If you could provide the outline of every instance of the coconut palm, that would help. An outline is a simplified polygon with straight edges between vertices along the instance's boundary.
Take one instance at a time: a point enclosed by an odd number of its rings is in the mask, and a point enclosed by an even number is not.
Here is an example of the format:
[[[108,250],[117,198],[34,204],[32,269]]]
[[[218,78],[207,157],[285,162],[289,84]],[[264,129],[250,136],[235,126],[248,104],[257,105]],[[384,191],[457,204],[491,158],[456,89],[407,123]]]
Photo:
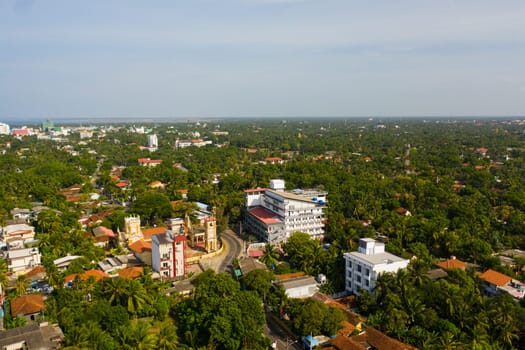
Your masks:
[[[265,247],[265,250],[263,254],[260,258],[260,261],[264,263],[269,268],[271,268],[277,264],[279,260],[279,253],[274,250],[273,246],[268,243],[267,243]]]
[[[20,275],[17,277],[16,286],[16,295],[19,296],[25,295],[28,288],[29,288],[30,284],[30,283],[26,275]]]
[[[177,330],[175,326],[171,325],[170,326],[162,328],[159,335],[158,340],[158,345],[157,349],[162,350],[175,350],[178,348],[179,340],[178,342]]]

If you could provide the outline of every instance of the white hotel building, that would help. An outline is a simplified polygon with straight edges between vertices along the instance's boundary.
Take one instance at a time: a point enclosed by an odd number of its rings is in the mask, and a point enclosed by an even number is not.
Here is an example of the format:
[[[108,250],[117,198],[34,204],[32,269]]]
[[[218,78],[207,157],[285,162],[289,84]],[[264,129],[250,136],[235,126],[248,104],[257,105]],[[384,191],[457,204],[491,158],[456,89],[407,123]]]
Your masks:
[[[386,272],[390,272],[394,273],[401,269],[405,269],[410,261],[384,251],[385,247],[384,243],[375,240],[370,238],[364,238],[359,240],[359,247],[357,252],[344,253],[344,257],[346,262],[345,275],[345,289],[355,295],[359,295],[358,291],[361,289],[372,292],[375,286],[375,282],[380,274]]]
[[[298,231],[308,233],[313,238],[322,239],[324,234],[324,211],[327,193],[323,191],[309,190],[303,190],[285,191],[285,185],[284,180],[271,180],[269,189],[261,188],[246,190],[246,205],[247,213],[244,227],[250,232],[256,235],[262,240],[271,244],[278,244],[287,240],[291,233]]]

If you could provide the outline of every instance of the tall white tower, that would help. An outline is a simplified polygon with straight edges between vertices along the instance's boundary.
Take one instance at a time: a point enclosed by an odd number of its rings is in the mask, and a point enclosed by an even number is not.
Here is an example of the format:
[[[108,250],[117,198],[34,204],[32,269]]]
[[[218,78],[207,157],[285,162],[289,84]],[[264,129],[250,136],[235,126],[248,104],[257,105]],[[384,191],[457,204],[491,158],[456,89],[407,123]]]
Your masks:
[[[147,146],[150,148],[158,148],[158,139],[156,134],[152,134],[147,136]]]

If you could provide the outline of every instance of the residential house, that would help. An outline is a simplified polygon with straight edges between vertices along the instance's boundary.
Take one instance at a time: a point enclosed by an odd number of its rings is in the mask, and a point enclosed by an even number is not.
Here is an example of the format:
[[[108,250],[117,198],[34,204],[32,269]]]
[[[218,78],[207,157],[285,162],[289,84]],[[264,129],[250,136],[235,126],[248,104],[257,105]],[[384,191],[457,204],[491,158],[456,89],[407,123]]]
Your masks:
[[[525,284],[507,275],[498,272],[490,269],[479,275],[480,278],[485,281],[486,285],[485,292],[488,296],[494,296],[502,293],[506,293],[510,295],[514,298],[519,300],[524,298],[525,294]]]
[[[269,189],[261,188],[246,190],[246,210],[245,229],[256,235],[263,241],[272,244],[278,244],[287,240],[291,233],[299,231],[308,233],[313,238],[322,239],[324,232],[324,212],[327,192],[315,190],[303,190],[285,191],[285,185],[284,180],[271,180]]]
[[[27,224],[12,224],[0,228],[0,235],[3,241],[9,246],[10,242],[17,241],[16,246],[21,249],[25,244],[29,244],[34,242],[34,235],[35,237],[34,227]]]
[[[151,266],[152,262],[152,245],[151,241],[149,242],[144,241],[146,240],[140,239],[130,244],[128,247],[135,256],[138,259],[148,266]]]
[[[64,278],[64,286],[72,287],[73,283],[77,277],[81,280],[84,281],[89,280],[91,277],[95,281],[97,282],[104,278],[109,278],[110,276],[106,273],[102,271],[98,270],[89,270],[79,274],[73,274],[69,275]]]
[[[154,167],[160,165],[162,162],[162,160],[153,160],[149,158],[139,158],[138,160],[138,164],[141,166],[150,167]]]
[[[74,255],[67,255],[67,256],[60,258],[56,259],[53,261],[55,266],[56,266],[59,271],[64,271],[68,268],[72,261],[77,259],[81,257],[82,256]]]
[[[91,230],[92,236],[93,237],[95,241],[94,245],[102,248],[106,247],[116,240],[116,236],[114,232],[109,228],[107,228],[103,226],[99,226],[97,227],[96,227]]]
[[[370,238],[363,238],[359,240],[358,252],[353,252],[345,253],[344,256],[346,262],[345,275],[345,283],[347,291],[359,295],[359,288],[372,293],[379,275],[385,272],[390,272],[394,273],[401,269],[405,269],[408,265],[409,261],[385,251],[385,244]]]
[[[19,316],[23,317],[30,321],[36,321],[41,314],[45,306],[44,300],[42,294],[29,294],[16,298],[12,300],[10,305],[11,315],[13,318]]]
[[[8,265],[8,269],[14,272],[23,272],[26,270],[31,269],[41,264],[41,255],[38,248],[34,247],[33,248],[11,249],[6,252],[6,258]]]
[[[141,277],[143,275],[143,271],[144,271],[143,267],[135,266],[134,267],[130,267],[119,271],[118,274],[119,278],[134,279]]]
[[[283,164],[284,162],[284,160],[282,158],[278,157],[268,157],[264,160],[266,164]]]
[[[450,259],[438,262],[436,265],[444,270],[457,269],[465,270],[467,268],[467,264],[463,262],[458,259],[456,259],[453,255]]]

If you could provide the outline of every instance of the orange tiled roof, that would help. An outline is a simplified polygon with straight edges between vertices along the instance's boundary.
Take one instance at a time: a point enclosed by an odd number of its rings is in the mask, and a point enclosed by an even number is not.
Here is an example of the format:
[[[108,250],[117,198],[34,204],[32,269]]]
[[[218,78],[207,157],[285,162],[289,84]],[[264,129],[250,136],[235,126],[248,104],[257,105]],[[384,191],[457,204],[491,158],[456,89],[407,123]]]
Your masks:
[[[145,241],[151,241],[152,236],[158,234],[162,234],[166,232],[166,227],[162,226],[158,227],[146,228],[141,230]]]
[[[25,276],[29,278],[30,277],[34,276],[40,273],[46,273],[46,269],[42,266],[37,266],[26,274]]]
[[[341,350],[366,350],[365,346],[362,345],[357,342],[354,339],[339,335],[331,341],[331,347],[326,348],[328,349]]]
[[[139,240],[129,245],[129,249],[137,253],[143,253],[146,251],[150,251],[152,250],[152,246],[151,242],[146,242],[143,240]]]
[[[305,273],[301,271],[299,272],[291,273],[279,275],[276,276],[279,281],[282,281],[298,277],[304,276],[305,274]]]
[[[498,272],[491,269],[490,269],[478,276],[487,282],[497,286],[503,286],[507,284],[511,281],[512,281],[512,277],[506,275]]]
[[[466,267],[466,264],[463,262],[457,259],[447,259],[449,260],[442,261],[436,264],[437,266],[446,270],[456,268],[463,269],[463,271]]]
[[[122,270],[118,272],[119,277],[123,278],[132,279],[142,276],[143,272],[143,267],[131,267]]]
[[[29,295],[22,296],[11,301],[11,314],[14,318],[18,315],[28,315],[38,313],[42,311],[44,307],[44,300],[42,294],[33,294]]]
[[[413,346],[403,343],[395,339],[388,337],[387,335],[372,327],[366,329],[367,343],[379,350],[416,350],[417,348]]]
[[[78,274],[79,277],[83,281],[88,279],[92,276],[94,277],[97,282],[103,278],[109,278],[109,275],[99,270],[88,270],[81,274]],[[64,284],[74,281],[77,275],[77,274],[73,274],[66,276],[64,279]]]

